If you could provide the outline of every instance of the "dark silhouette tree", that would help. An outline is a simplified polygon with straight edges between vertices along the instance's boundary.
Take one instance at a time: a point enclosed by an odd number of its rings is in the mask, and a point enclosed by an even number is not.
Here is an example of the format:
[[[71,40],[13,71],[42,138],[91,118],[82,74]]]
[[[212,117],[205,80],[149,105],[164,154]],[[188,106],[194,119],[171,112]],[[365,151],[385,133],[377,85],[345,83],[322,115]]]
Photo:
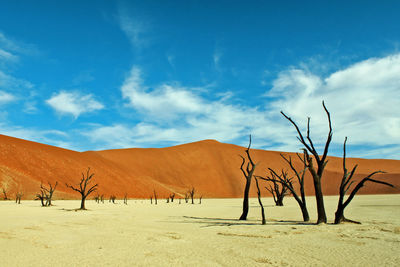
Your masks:
[[[283,206],[283,200],[286,195],[288,195],[288,189],[286,185],[287,183],[291,183],[291,179],[293,178],[287,178],[287,173],[282,170],[281,175],[278,175],[273,169],[269,168],[270,172],[270,176],[267,176],[267,178],[259,177],[260,178],[267,181],[272,182],[272,186],[270,183],[268,188],[267,186],[266,188],[272,195],[276,206]],[[280,181],[283,180],[283,182]]]
[[[195,191],[196,191],[194,187],[193,186],[190,190],[189,188],[188,195],[190,196],[191,200],[191,204],[194,204],[194,197]]]
[[[308,118],[307,127],[307,135],[305,140],[302,134],[296,123],[282,111],[281,112],[282,115],[293,124],[298,134],[298,139],[303,146],[305,147],[304,151],[306,159],[308,169],[313,179],[316,200],[317,206],[317,224],[326,223],[327,219],[325,209],[321,181],[322,181],[324,169],[328,161],[327,156],[329,146],[332,139],[332,128],[330,114],[325,105],[323,100],[322,104],[328,118],[329,127],[329,131],[322,156],[319,155],[315,148],[311,138],[310,137],[310,118]],[[313,157],[315,161],[317,166],[314,166]],[[312,154],[313,158],[308,154],[310,153]]]
[[[97,190],[98,184],[90,185],[91,184],[94,173],[90,174],[90,168],[87,169],[86,176],[82,172],[82,177],[79,184],[79,187],[72,186],[67,183],[66,184],[67,187],[81,194],[81,203],[80,210],[86,210],[85,205],[85,201],[88,196],[93,192]]]
[[[151,205],[153,201],[153,195],[151,195],[150,197]]]
[[[262,221],[262,225],[265,225],[266,223],[266,221],[264,209],[261,199],[261,194],[258,181],[257,177],[255,177],[255,179],[257,190],[258,201],[261,209]]]
[[[339,193],[339,198],[338,205],[337,209],[335,213],[335,219],[334,223],[339,224],[342,222],[347,222],[358,223],[360,222],[353,221],[345,218],[344,214],[344,210],[350,203],[359,190],[363,187],[366,182],[370,182],[382,184],[387,186],[394,187],[392,184],[382,181],[370,178],[379,173],[385,173],[382,171],[375,171],[371,173],[359,181],[353,189],[345,201],[344,199],[346,194],[349,189],[354,182],[352,179],[358,165],[355,165],[349,173],[346,167],[346,148],[347,136],[344,141],[343,150],[343,175],[340,186]]]
[[[175,197],[175,193],[171,193],[173,194],[170,194],[169,199],[170,197],[171,202],[173,202]]]
[[[46,205],[45,201],[46,199],[46,194],[44,190],[42,188],[38,194],[36,194],[36,201],[38,198],[41,202],[42,207],[45,207]]]
[[[125,193],[124,198],[124,204],[127,205],[128,204],[128,200],[127,193]]]
[[[251,134],[249,137],[249,144],[245,152],[246,152],[248,162],[245,170],[244,167],[246,160],[243,156],[239,155],[242,159],[242,163],[240,167],[241,170],[245,178],[246,182],[244,192],[243,205],[243,209],[242,214],[239,219],[240,220],[246,220],[249,208],[249,192],[252,178],[257,164],[254,163],[250,155],[251,138]]]
[[[116,196],[114,195],[110,195],[109,202],[113,202],[111,203],[115,204]]]
[[[304,186],[304,178],[307,167],[306,158],[305,154],[303,152],[303,159],[297,152],[296,154],[303,164],[304,168],[300,172],[295,168],[291,157],[286,158],[282,153],[281,156],[289,165],[296,177],[299,185],[300,197],[295,189],[293,185],[292,179],[287,179],[287,173],[282,172],[283,177],[276,174],[276,178],[278,178],[278,182],[284,184],[291,193],[299,205],[302,212],[303,220],[306,222],[310,220],[309,215],[306,203],[305,191]],[[271,168],[270,171],[274,171]]]
[[[203,203],[202,202],[203,195],[202,197],[202,194],[199,198],[199,204]]]
[[[157,205],[157,195],[155,189],[154,191],[154,197],[155,205]]]
[[[189,198],[189,194],[187,191],[185,194],[185,203],[188,203]]]

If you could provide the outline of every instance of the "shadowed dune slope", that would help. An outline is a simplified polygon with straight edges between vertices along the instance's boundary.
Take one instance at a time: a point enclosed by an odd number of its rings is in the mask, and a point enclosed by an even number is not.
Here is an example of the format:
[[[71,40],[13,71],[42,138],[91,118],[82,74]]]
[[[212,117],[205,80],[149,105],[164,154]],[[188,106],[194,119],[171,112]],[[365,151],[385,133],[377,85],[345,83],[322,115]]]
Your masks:
[[[0,187],[7,189],[9,197],[13,198],[16,191],[22,191],[25,198],[33,198],[38,191],[41,181],[45,183],[58,181],[59,185],[56,192],[56,198],[78,198],[77,194],[66,187],[64,183],[77,184],[82,174],[89,166],[95,174],[94,179],[99,185],[99,193],[108,197],[111,193],[121,198],[126,192],[130,198],[148,198],[155,189],[158,197],[163,199],[173,192],[181,196],[191,187],[195,187],[197,196],[212,197],[241,197],[243,193],[244,179],[240,170],[241,159],[238,154],[244,155],[245,148],[235,145],[222,143],[212,140],[207,140],[172,147],[143,149],[139,148],[98,151],[78,152],[6,136],[0,134]],[[359,165],[356,177],[361,178],[375,170],[382,170],[388,173],[377,176],[397,186],[395,189],[372,183],[361,189],[360,193],[371,194],[400,193],[400,160],[373,160],[348,158],[348,170],[355,164]],[[280,157],[279,152],[259,150],[251,150],[254,161],[259,163],[255,174],[265,176],[267,167],[279,170],[288,167]],[[334,195],[338,193],[338,187],[342,174],[342,163],[341,158],[330,157],[323,180],[323,189],[326,194]],[[312,195],[313,188],[311,179],[307,176],[306,185],[306,191],[308,195]],[[300,169],[302,164],[296,159],[295,164]],[[293,157],[293,153],[284,153]],[[251,194],[255,196],[254,187]],[[265,189],[263,195],[268,195]]]

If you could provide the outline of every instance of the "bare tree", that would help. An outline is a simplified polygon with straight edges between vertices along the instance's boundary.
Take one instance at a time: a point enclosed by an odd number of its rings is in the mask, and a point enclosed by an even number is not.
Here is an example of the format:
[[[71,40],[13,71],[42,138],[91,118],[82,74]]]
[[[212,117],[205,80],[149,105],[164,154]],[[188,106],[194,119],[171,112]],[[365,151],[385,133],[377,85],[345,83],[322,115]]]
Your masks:
[[[257,190],[258,201],[261,208],[262,221],[262,225],[265,225],[266,224],[265,213],[263,205],[261,199],[261,194],[258,181],[257,177],[255,177],[255,179]]]
[[[267,187],[266,188],[272,195],[276,206],[283,206],[283,200],[286,195],[288,195],[288,189],[286,185],[287,183],[291,183],[291,179],[293,178],[287,178],[287,173],[282,170],[281,175],[278,175],[273,169],[269,168],[271,176],[268,176],[268,178],[258,177],[273,183],[271,184]],[[285,182],[281,182],[281,180],[283,181]]]
[[[325,105],[323,100],[322,104],[328,118],[329,127],[329,131],[322,156],[319,155],[315,148],[311,138],[310,137],[310,118],[308,118],[307,127],[307,132],[306,141],[296,123],[282,111],[281,112],[282,115],[293,124],[298,134],[298,139],[303,146],[305,147],[304,151],[306,158],[307,166],[309,171],[312,176],[314,185],[315,194],[317,206],[317,213],[318,215],[317,224],[326,223],[327,219],[324,204],[322,188],[321,179],[322,181],[323,173],[324,169],[327,163],[327,155],[329,146],[332,139],[332,127],[331,123],[330,114]],[[314,158],[317,165],[315,168],[313,160],[309,153],[311,153]]]
[[[40,193],[36,194],[36,201],[38,198],[41,202],[42,207],[45,207],[46,205],[47,204],[43,201],[46,200],[46,194],[44,190],[42,189],[41,188]]]
[[[21,199],[23,195],[23,193],[21,192],[17,192],[16,195],[16,202],[17,204],[21,204]]]
[[[95,202],[98,203],[100,202],[100,196],[97,192],[97,194],[94,198]]]
[[[181,198],[179,198],[179,204],[181,204]]]
[[[277,174],[278,181],[286,186],[288,190],[290,190],[291,193],[299,205],[302,212],[303,219],[305,222],[310,220],[309,215],[307,208],[304,185],[304,178],[307,167],[306,158],[305,153],[303,153],[303,159],[297,152],[296,154],[302,163],[303,161],[303,166],[304,166],[303,170],[299,172],[294,166],[294,165],[290,156],[287,158],[282,154],[280,154],[283,159],[288,163],[291,169],[295,175],[299,184],[300,196],[297,193],[293,185],[292,179],[287,179],[287,177],[282,178],[278,175]],[[288,174],[282,173],[283,175],[287,175]]]
[[[155,205],[157,205],[157,195],[155,189],[154,191],[154,197]]]
[[[4,200],[8,200],[7,194],[7,190],[3,187],[2,190],[4,198]]]
[[[169,199],[170,197],[171,202],[173,202],[175,197],[175,193],[171,193],[173,194],[170,194]]]
[[[125,193],[124,198],[124,204],[127,205],[128,203],[127,193]]]
[[[249,137],[249,144],[246,150],[246,153],[248,161],[247,166],[245,171],[244,167],[246,160],[243,156],[239,155],[242,159],[242,163],[240,167],[241,170],[246,180],[245,188],[244,191],[243,206],[243,210],[242,214],[239,219],[240,220],[246,220],[249,208],[249,202],[248,197],[249,199],[249,193],[251,182],[252,177],[254,172],[257,165],[253,161],[250,155],[251,138],[251,134]]]
[[[150,197],[151,205],[153,201],[153,195],[151,195]]]
[[[103,194],[101,195],[100,196],[100,200],[104,205],[104,194]]]
[[[109,202],[113,202],[111,203],[115,204],[116,196],[115,195],[111,195],[109,199]]]
[[[194,204],[194,200],[195,188],[193,187],[190,189],[189,189],[188,193],[191,199],[191,204]]]
[[[44,193],[46,201],[45,207],[46,206],[52,206],[52,199],[54,191],[55,191],[58,184],[57,180],[54,186],[51,186],[53,185],[49,182],[48,181],[49,187],[49,188],[44,187],[42,183],[41,184],[41,189]]]
[[[81,204],[80,209],[82,210],[86,210],[85,205],[85,201],[88,195],[97,190],[98,184],[90,185],[91,182],[94,175],[94,173],[90,174],[90,168],[87,169],[86,176],[82,172],[82,177],[79,184],[79,188],[73,186],[66,183],[66,186],[77,192],[81,194]]]
[[[202,194],[199,198],[199,204],[203,203],[202,202],[203,195],[202,197]]]
[[[188,203],[189,198],[189,194],[187,191],[185,194],[185,203]]]
[[[349,173],[346,167],[346,148],[347,136],[344,141],[343,150],[343,175],[340,186],[339,195],[338,207],[335,213],[335,219],[334,223],[339,224],[342,222],[347,222],[360,223],[355,221],[350,220],[344,217],[344,210],[350,203],[359,190],[363,187],[366,182],[370,182],[382,184],[387,186],[394,187],[392,184],[382,181],[370,178],[376,174],[383,173],[385,172],[381,171],[376,171],[371,173],[359,181],[356,186],[355,186],[346,200],[344,200],[346,194],[349,189],[354,182],[352,179],[358,165],[355,165]]]

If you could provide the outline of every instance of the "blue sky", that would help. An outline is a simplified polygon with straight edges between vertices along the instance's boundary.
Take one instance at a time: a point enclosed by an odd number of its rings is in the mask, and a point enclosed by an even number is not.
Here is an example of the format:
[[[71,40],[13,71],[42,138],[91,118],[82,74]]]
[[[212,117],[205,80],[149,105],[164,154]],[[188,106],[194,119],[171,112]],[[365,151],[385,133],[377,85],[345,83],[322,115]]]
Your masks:
[[[328,131],[327,121],[321,103],[323,99],[331,113],[334,129],[334,136],[330,155],[340,156],[344,137],[348,136],[348,155],[355,157],[400,159],[400,18],[400,3],[395,1],[317,1],[15,1],[0,1],[0,133],[79,151],[134,147],[161,147],[208,139],[241,145],[247,144],[249,134],[253,134],[253,147],[280,151],[298,151],[300,147],[293,128],[280,114],[280,109],[289,115],[304,129],[307,117],[311,116],[311,137],[322,146]]]

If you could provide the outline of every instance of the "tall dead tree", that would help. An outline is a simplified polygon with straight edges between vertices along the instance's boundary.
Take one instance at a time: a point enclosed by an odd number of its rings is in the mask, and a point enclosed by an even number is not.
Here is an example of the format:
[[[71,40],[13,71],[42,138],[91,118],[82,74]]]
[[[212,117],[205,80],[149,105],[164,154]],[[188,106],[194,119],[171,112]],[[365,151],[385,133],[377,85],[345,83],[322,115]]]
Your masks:
[[[330,114],[325,105],[323,100],[322,104],[328,118],[329,127],[329,131],[322,156],[319,155],[315,148],[311,138],[310,137],[310,118],[308,118],[307,127],[307,135],[305,140],[302,134],[296,123],[282,111],[281,112],[282,115],[293,124],[298,134],[298,139],[303,146],[305,147],[304,152],[305,153],[308,170],[310,173],[313,179],[315,194],[317,206],[317,224],[326,223],[327,219],[325,209],[321,182],[323,175],[324,169],[328,161],[327,156],[329,146],[332,139],[332,128]],[[317,166],[314,166],[313,158],[314,158],[315,162]],[[309,155],[310,152],[313,157]]]
[[[199,204],[203,203],[202,202],[203,195],[202,197],[202,194],[199,198]]]
[[[283,206],[283,200],[286,195],[288,195],[288,189],[286,185],[288,183],[290,183],[292,178],[287,178],[287,173],[282,170],[282,171],[281,175],[278,175],[275,171],[270,168],[269,167],[270,172],[270,176],[266,176],[268,177],[266,178],[259,177],[267,181],[272,182],[272,186],[270,183],[268,188],[267,186],[266,188],[272,195],[276,206]],[[283,181],[285,182],[281,182],[281,180]]]
[[[185,203],[188,203],[189,198],[189,194],[187,191],[185,194]]]
[[[86,210],[85,205],[85,201],[88,196],[89,195],[93,192],[97,190],[98,184],[90,185],[91,184],[94,173],[90,174],[90,168],[87,169],[86,176],[82,172],[82,177],[79,184],[79,188],[68,184],[66,182],[66,186],[77,192],[81,194],[81,204],[80,209],[82,210]]]
[[[239,155],[242,159],[242,163],[240,167],[246,181],[244,192],[243,205],[243,209],[242,214],[239,219],[240,220],[246,220],[249,208],[249,192],[252,178],[257,164],[254,163],[250,155],[251,138],[251,134],[249,137],[249,144],[246,150],[247,160],[248,160],[246,169],[244,169],[244,166],[246,162],[246,160],[243,156]]]
[[[38,200],[38,198],[41,202],[42,207],[45,207],[46,205],[45,201],[46,199],[46,194],[44,190],[42,188],[38,194],[36,194],[36,200]]]
[[[339,193],[339,198],[338,205],[337,209],[335,213],[335,219],[334,223],[339,224],[342,222],[349,222],[358,223],[360,222],[353,221],[345,218],[344,214],[344,210],[350,203],[359,190],[363,187],[366,182],[370,182],[382,184],[387,186],[394,187],[392,184],[382,181],[370,178],[376,174],[383,173],[385,172],[381,171],[376,171],[371,173],[359,181],[353,189],[345,201],[344,199],[346,194],[349,189],[354,182],[352,179],[358,165],[355,165],[349,173],[346,167],[346,148],[347,136],[344,141],[343,150],[343,175],[340,186]]]
[[[265,213],[263,205],[261,199],[261,194],[258,181],[257,177],[255,177],[255,179],[257,190],[258,201],[261,208],[262,221],[262,225],[265,225],[266,224]]]
[[[150,197],[151,205],[153,201],[153,195],[151,195]]]
[[[310,220],[309,215],[306,203],[305,191],[304,186],[304,179],[305,173],[307,168],[306,157],[305,153],[303,153],[303,159],[297,152],[296,154],[297,156],[303,164],[304,167],[303,170],[299,172],[294,166],[292,159],[290,156],[287,158],[282,154],[280,154],[282,158],[286,161],[295,175],[297,179],[299,185],[300,197],[294,188],[292,180],[284,179],[279,179],[279,181],[285,185],[291,193],[299,205],[302,212],[303,220],[306,222]],[[280,178],[279,175],[278,178]]]

